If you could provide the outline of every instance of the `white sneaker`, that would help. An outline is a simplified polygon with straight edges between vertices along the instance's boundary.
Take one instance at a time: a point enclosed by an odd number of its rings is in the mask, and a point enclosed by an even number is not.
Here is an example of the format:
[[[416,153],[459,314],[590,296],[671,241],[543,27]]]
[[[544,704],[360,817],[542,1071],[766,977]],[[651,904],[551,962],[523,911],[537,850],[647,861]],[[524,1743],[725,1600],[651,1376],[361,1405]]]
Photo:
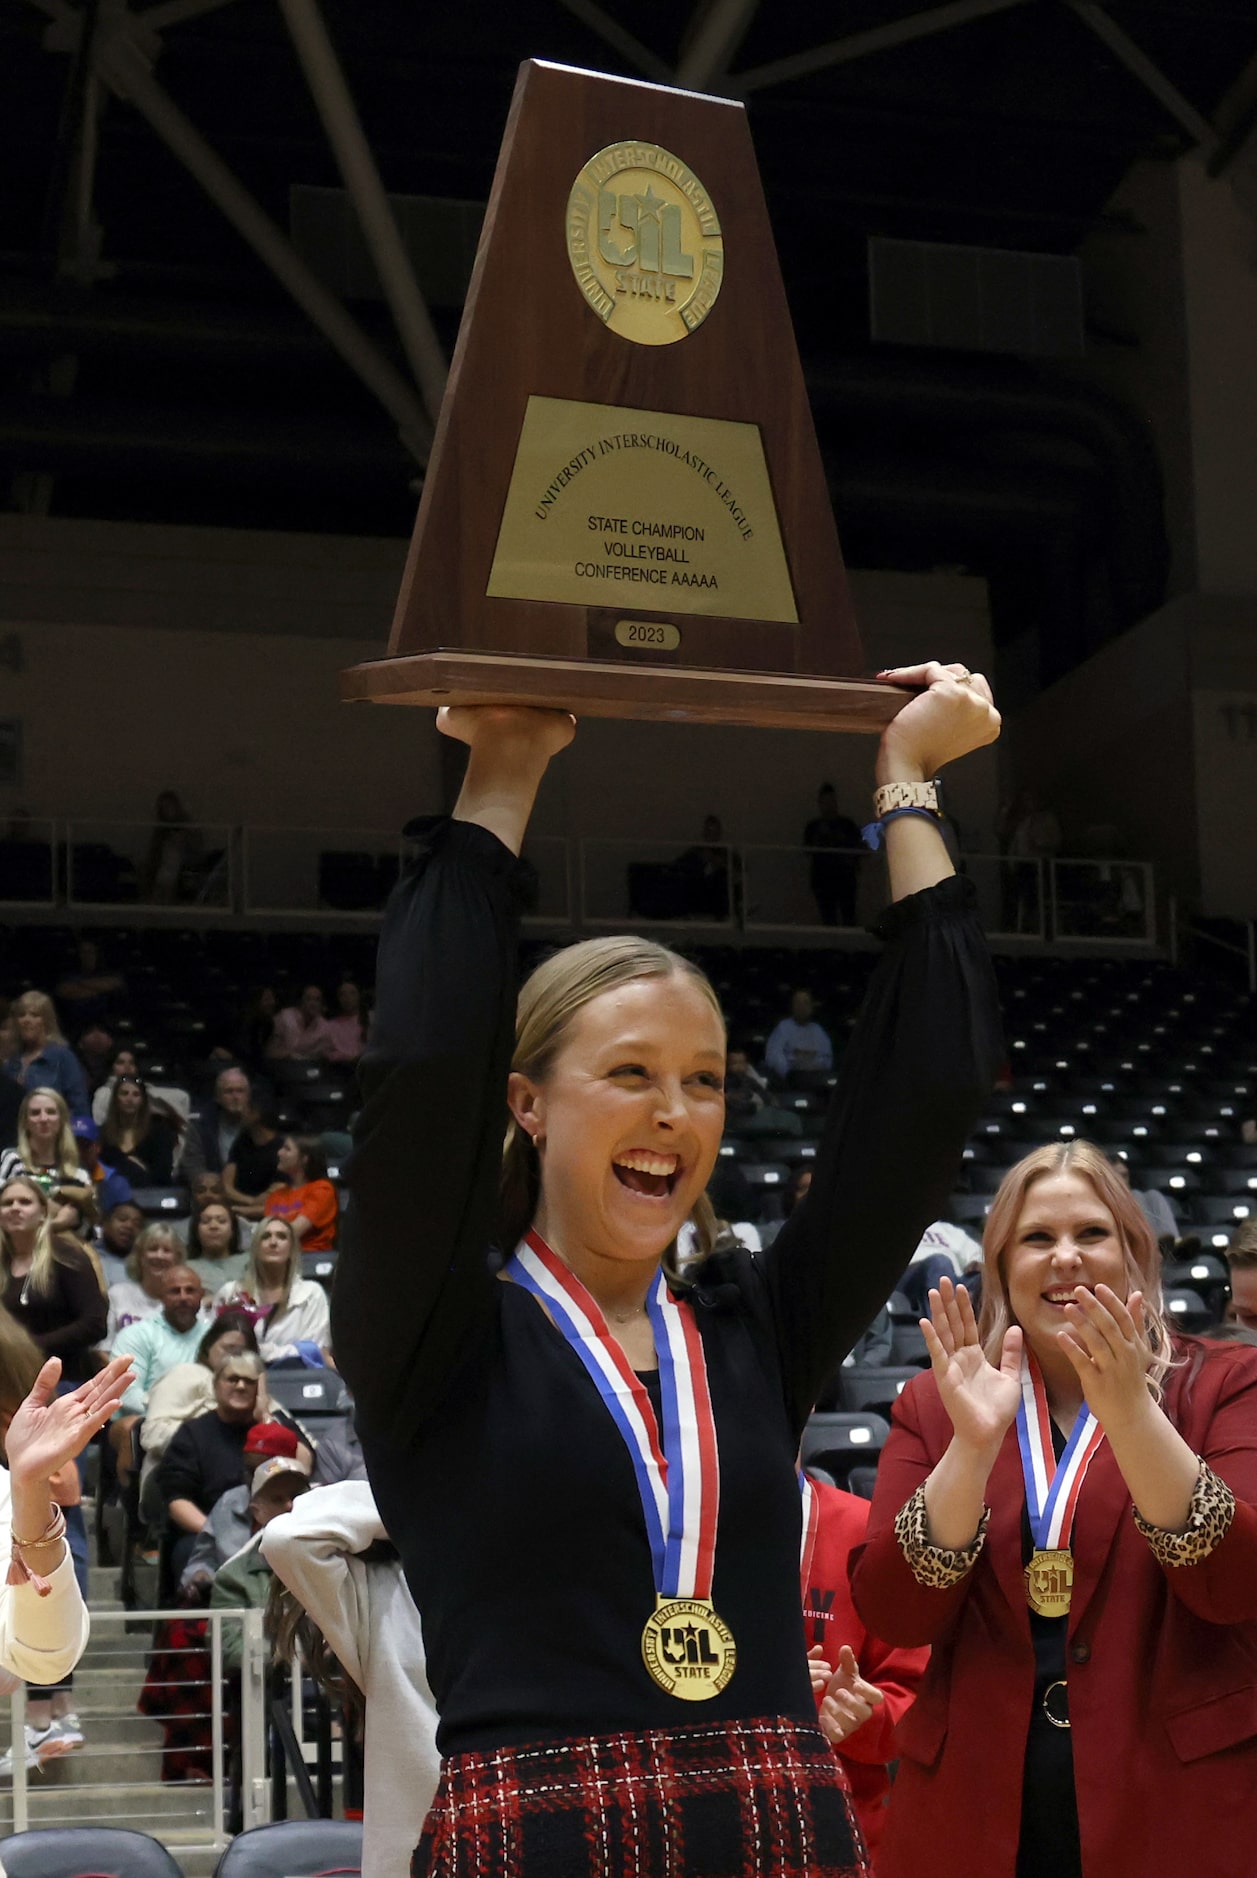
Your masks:
[[[51,1741],[54,1725],[50,1724],[45,1730],[36,1730],[27,1725],[25,1732],[26,1747],[25,1762],[28,1772],[38,1770],[41,1764],[40,1751]],[[11,1780],[13,1776],[14,1757],[12,1746],[0,1758],[0,1780]]]
[[[34,1750],[40,1764],[83,1747],[85,1740],[77,1715],[71,1711],[63,1716],[52,1721],[49,1729]]]

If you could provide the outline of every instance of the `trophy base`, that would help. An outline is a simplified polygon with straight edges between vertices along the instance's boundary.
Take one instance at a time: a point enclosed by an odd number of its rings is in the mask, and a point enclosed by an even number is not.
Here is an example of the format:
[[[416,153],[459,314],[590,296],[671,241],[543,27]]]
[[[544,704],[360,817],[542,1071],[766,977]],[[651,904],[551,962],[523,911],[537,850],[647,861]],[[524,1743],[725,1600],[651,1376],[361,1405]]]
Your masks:
[[[342,674],[342,699],[412,706],[505,705],[569,709],[577,716],[786,729],[879,733],[914,693],[903,688],[857,680],[600,661],[449,649],[390,657],[353,666]]]

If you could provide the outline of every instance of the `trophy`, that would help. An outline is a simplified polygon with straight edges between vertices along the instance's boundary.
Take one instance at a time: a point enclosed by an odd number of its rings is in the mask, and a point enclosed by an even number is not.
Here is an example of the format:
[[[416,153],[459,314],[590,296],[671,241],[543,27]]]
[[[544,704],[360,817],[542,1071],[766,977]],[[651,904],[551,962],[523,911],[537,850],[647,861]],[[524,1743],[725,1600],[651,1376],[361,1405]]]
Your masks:
[[[515,90],[386,656],[343,674],[345,698],[414,705],[507,703],[571,708],[577,715],[879,732],[907,694],[853,678],[863,658],[746,117],[742,104],[528,60]]]

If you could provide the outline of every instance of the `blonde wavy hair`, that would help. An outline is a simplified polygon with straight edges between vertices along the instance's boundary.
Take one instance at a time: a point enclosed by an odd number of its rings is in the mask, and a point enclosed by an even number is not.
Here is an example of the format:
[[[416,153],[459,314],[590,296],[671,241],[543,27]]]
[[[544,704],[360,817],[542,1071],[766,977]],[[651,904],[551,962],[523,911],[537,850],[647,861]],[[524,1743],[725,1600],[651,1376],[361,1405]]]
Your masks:
[[[17,1145],[19,1154],[25,1165],[32,1168],[36,1165],[31,1146],[27,1123],[29,1105],[38,1098],[52,1101],[58,1110],[59,1127],[56,1139],[56,1172],[63,1181],[76,1186],[90,1184],[90,1179],[82,1165],[72,1128],[69,1109],[62,1095],[53,1088],[39,1086],[29,1091],[23,1100],[19,1112]]]
[[[15,1020],[22,1016],[35,1016],[43,1022],[46,1041],[64,1045],[68,1042],[60,1027],[58,1015],[54,1002],[47,994],[36,990],[31,990],[21,994],[10,1007],[10,1016]]]
[[[1039,1180],[1065,1175],[1085,1178],[1112,1217],[1125,1255],[1127,1290],[1142,1293],[1145,1334],[1151,1351],[1147,1378],[1150,1391],[1160,1401],[1164,1378],[1174,1363],[1170,1327],[1163,1306],[1160,1250],[1153,1231],[1132,1193],[1100,1148],[1087,1140],[1076,1139],[1037,1148],[1008,1171],[992,1203],[983,1233],[984,1275],[977,1331],[988,1359],[997,1365],[1005,1332],[1015,1320],[1009,1303],[1005,1263],[1030,1191]]]
[[[41,1221],[36,1233],[31,1265],[26,1284],[32,1294],[46,1297],[53,1289],[56,1241],[52,1225],[52,1211],[50,1199],[34,1176],[24,1172],[10,1174],[0,1187],[0,1200],[13,1185],[21,1184],[37,1197],[41,1210]],[[0,1263],[6,1275],[11,1271],[14,1249],[8,1234],[0,1227]]]
[[[131,1281],[142,1284],[143,1270],[143,1254],[152,1246],[164,1241],[170,1248],[177,1262],[184,1262],[184,1250],[172,1228],[159,1221],[153,1221],[142,1228],[124,1262],[124,1268]]]
[[[724,1018],[715,990],[700,969],[671,949],[637,936],[625,935],[585,940],[559,950],[532,971],[519,993],[512,1070],[542,1083],[550,1071],[581,1008],[604,993],[631,983],[680,977],[697,986],[724,1027]],[[532,1224],[540,1197],[541,1163],[534,1141],[512,1116],[504,1138],[499,1193],[498,1244],[509,1256]],[[717,1222],[710,1202],[704,1193],[690,1212],[696,1235],[693,1258],[697,1263],[711,1251],[717,1236]],[[675,1248],[670,1248],[664,1264],[670,1278],[675,1276]]]
[[[247,1265],[241,1281],[242,1287],[256,1303],[261,1304],[260,1242],[264,1232],[275,1225],[282,1228],[287,1232],[289,1249],[282,1299],[273,1307],[270,1315],[277,1318],[287,1310],[292,1287],[300,1271],[301,1243],[288,1219],[275,1215],[268,1215],[256,1223],[250,1242]]]

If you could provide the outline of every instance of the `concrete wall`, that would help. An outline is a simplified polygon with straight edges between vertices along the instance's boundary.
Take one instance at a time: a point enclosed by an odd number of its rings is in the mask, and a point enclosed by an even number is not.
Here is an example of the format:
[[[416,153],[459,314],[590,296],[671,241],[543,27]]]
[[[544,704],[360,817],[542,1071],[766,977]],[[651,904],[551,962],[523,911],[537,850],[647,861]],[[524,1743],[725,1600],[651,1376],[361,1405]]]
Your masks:
[[[0,715],[24,720],[25,774],[20,790],[0,790],[0,821],[20,802],[35,815],[148,820],[158,790],[177,787],[197,820],[388,829],[442,801],[441,743],[425,714],[403,709],[340,705],[335,679],[345,665],[382,654],[405,544],[0,517],[0,637],[17,632],[25,668],[17,675],[0,668]],[[865,813],[874,744],[867,738],[590,722],[547,782],[534,825],[538,833],[691,838],[708,811],[719,813],[735,841],[796,841],[822,780],[832,780],[855,816]],[[990,640],[985,585],[967,577],[869,574],[854,577],[869,670],[938,653],[978,668],[990,665]],[[976,846],[988,843],[997,797],[995,754],[983,753],[956,771],[951,804]]]

